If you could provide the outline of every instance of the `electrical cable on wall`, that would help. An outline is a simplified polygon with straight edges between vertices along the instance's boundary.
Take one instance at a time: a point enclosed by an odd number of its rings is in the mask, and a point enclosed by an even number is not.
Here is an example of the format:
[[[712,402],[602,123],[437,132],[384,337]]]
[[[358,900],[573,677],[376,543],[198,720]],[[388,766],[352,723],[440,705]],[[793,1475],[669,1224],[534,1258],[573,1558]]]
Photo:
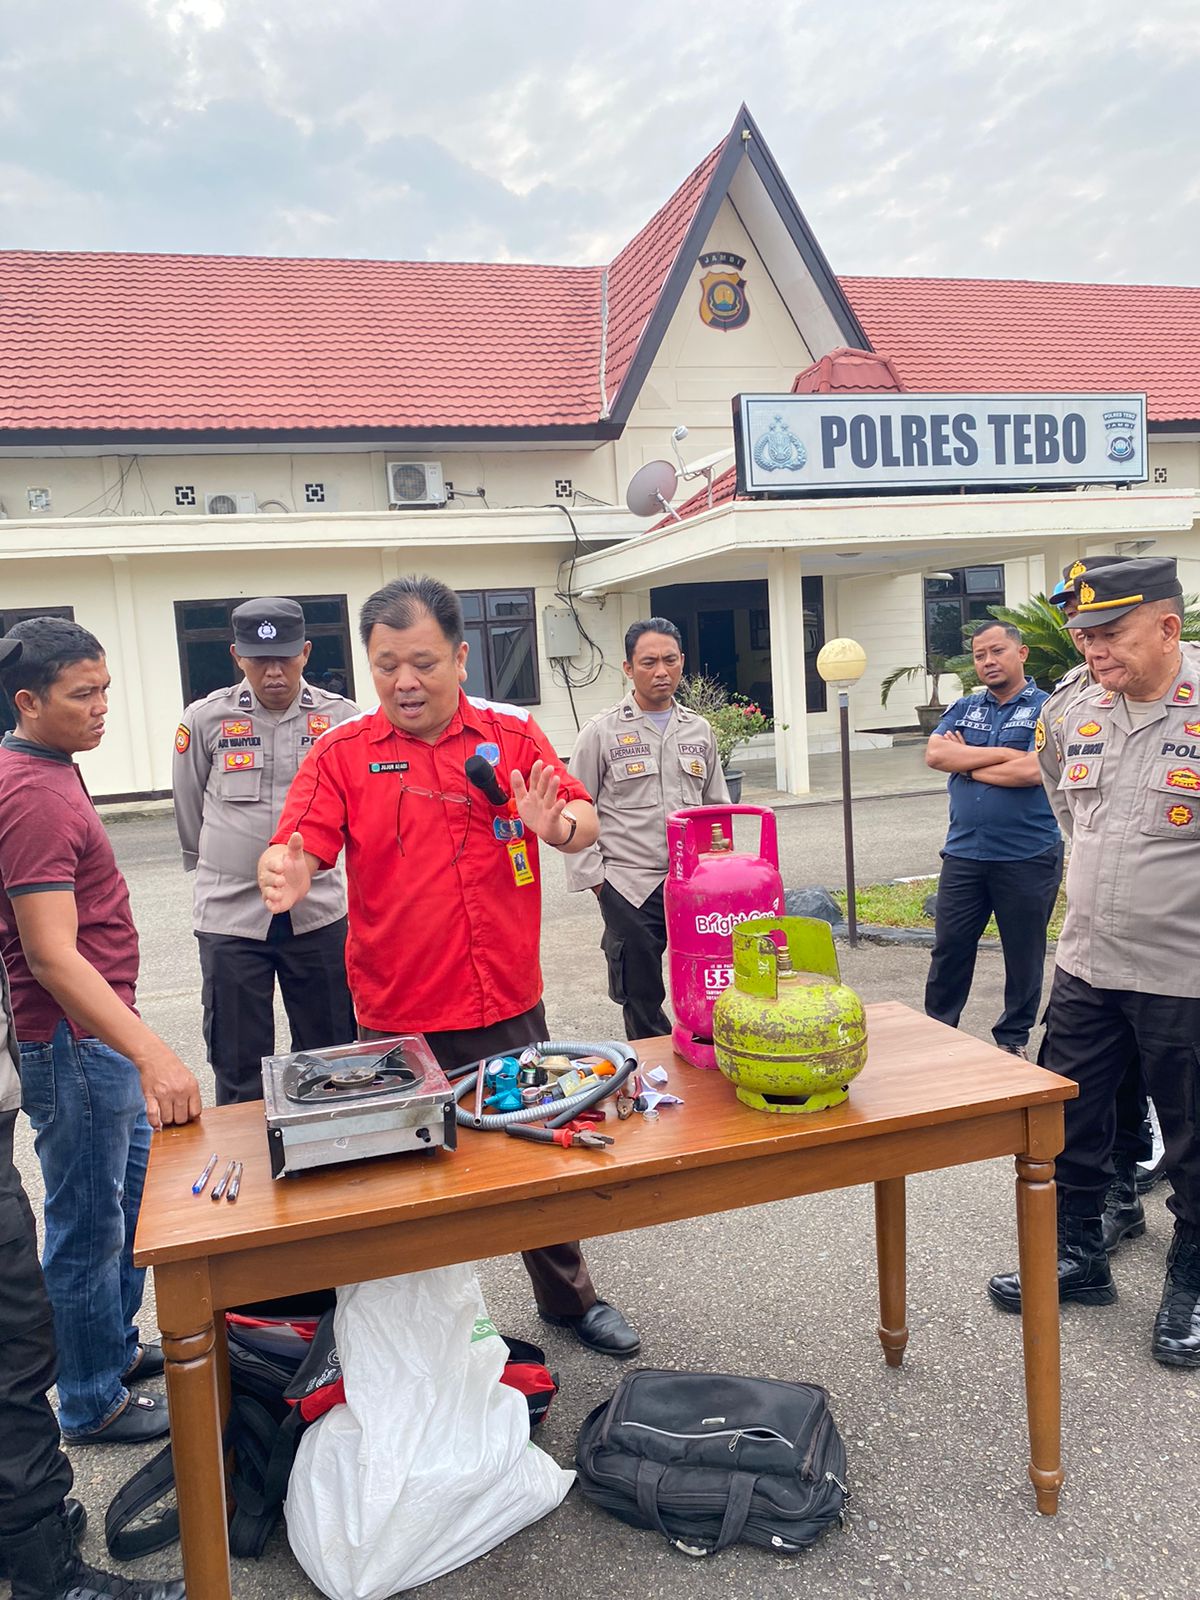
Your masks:
[[[585,688],[598,681],[606,664],[602,647],[592,638],[583,624],[573,595],[575,567],[581,548],[586,551],[591,548],[581,536],[568,507],[559,501],[545,507],[560,511],[566,516],[571,527],[574,542],[565,586],[562,576],[564,562],[560,562],[558,586],[554,596],[568,607],[579,633],[588,648],[587,664],[574,674],[569,664],[573,657],[550,657],[552,679],[566,688],[576,730],[581,726],[573,694],[574,687]]]

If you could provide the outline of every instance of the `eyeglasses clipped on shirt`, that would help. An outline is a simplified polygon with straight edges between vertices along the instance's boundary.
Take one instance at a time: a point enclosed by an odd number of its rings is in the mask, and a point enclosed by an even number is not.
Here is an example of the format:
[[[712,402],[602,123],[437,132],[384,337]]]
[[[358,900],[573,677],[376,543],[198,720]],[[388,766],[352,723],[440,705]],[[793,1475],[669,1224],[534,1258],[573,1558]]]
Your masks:
[[[448,825],[453,826],[448,819],[460,814],[464,818],[462,834],[450,864],[455,865],[462,855],[469,835],[472,809],[472,794],[453,794],[442,791],[435,791],[408,783],[402,779],[398,791],[396,821],[396,840],[401,854],[406,855],[401,825],[403,803],[406,796],[411,796],[418,800],[437,800],[452,808],[465,808],[461,811],[450,810],[447,814]]]

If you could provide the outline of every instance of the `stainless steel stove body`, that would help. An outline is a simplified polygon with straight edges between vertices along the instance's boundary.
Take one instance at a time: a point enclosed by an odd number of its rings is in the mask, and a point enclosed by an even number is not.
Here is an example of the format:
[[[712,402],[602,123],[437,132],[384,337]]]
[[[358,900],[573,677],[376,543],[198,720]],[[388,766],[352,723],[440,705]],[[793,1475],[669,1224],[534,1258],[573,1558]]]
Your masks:
[[[338,1163],[400,1152],[456,1147],[455,1107],[452,1089],[422,1035],[404,1035],[263,1059],[263,1086],[272,1174],[275,1178]]]

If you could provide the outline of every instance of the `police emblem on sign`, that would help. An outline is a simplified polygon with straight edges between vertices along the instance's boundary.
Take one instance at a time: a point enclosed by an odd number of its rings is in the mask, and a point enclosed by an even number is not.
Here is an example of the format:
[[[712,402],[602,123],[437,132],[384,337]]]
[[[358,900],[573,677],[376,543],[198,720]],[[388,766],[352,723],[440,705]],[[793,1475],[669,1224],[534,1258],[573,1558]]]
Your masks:
[[[787,426],[781,414],[777,413],[766,431],[759,436],[753,447],[753,459],[763,471],[788,470],[798,470],[804,467],[807,461],[807,451],[805,445]]]
[[[1138,430],[1138,413],[1124,409],[1103,412],[1104,425],[1108,441],[1107,455],[1114,461],[1122,464],[1131,462],[1137,453],[1135,440]]]
[[[745,265],[745,259],[729,252],[715,251],[700,255],[699,265],[707,270],[699,281],[701,290],[700,317],[706,325],[728,331],[744,326],[748,322],[750,313],[746,292],[746,282],[740,275]]]

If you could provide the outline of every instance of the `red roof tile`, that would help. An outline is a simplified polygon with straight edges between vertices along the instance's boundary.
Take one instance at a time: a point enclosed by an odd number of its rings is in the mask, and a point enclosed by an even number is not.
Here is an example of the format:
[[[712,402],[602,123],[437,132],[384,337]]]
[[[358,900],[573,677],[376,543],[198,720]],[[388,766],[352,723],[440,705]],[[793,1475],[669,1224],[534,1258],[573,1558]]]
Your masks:
[[[664,284],[711,179],[725,143],[721,143],[703,160],[658,212],[612,262],[608,270],[609,325],[607,347],[606,379],[609,398],[614,398],[634,356],[640,338],[657,303]]]
[[[886,355],[849,347],[840,347],[823,356],[796,376],[790,391],[794,394],[849,392],[898,392],[905,388],[891,360]]]
[[[957,279],[899,279],[844,277],[839,281],[875,348],[894,360],[908,390],[1145,390],[1152,422],[1200,419],[1200,287],[1183,287]]]
[[[595,423],[599,413],[601,269],[524,265],[0,252],[0,429],[262,429],[557,426]]]

